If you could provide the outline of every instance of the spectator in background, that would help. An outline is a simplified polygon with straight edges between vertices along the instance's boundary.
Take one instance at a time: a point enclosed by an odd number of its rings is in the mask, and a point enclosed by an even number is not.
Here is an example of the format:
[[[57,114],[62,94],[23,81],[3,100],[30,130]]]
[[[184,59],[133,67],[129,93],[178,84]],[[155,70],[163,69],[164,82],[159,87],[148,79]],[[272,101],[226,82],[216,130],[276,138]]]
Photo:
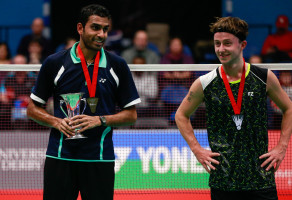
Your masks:
[[[56,49],[56,52],[63,51],[61,50],[66,50],[72,47],[77,41],[77,39],[73,37],[70,36],[66,38],[64,43],[60,44]]]
[[[14,57],[12,61],[12,64],[28,64],[27,58],[23,55],[22,54],[18,54],[15,56]]]
[[[133,59],[137,56],[144,57],[146,61],[146,64],[158,64],[160,61],[160,57],[153,51],[148,48],[148,37],[146,31],[140,30],[139,30],[135,33],[133,41],[133,47],[130,48],[123,51],[121,55],[126,61],[129,64],[133,64]]]
[[[194,61],[192,57],[183,53],[183,44],[180,38],[176,37],[170,40],[169,45],[169,50],[162,58],[160,63],[163,64],[194,64]],[[160,72],[159,75],[160,86],[163,90],[168,85],[177,83],[181,85],[184,85],[188,88],[192,82],[192,80],[190,83],[186,83],[185,79],[194,78],[191,76],[195,75],[192,72],[188,71],[173,71],[169,72]]]
[[[14,76],[10,77],[9,76],[5,82],[5,85],[6,91],[9,91],[11,99],[9,103],[11,107],[11,118],[12,124],[14,128],[25,128],[25,126],[28,121],[28,119],[26,113],[27,106],[30,98],[29,98],[31,90],[32,87],[36,79],[32,77],[29,76],[28,72],[24,71],[16,71]]]
[[[123,38],[123,31],[119,29],[115,29],[113,25],[112,18],[110,21],[110,25],[108,35],[108,37],[104,45],[104,48],[109,51],[116,54],[116,55],[120,55],[122,51],[126,48],[127,43],[131,43],[129,42],[124,42],[127,41],[127,40]]]
[[[144,117],[149,115],[153,110],[152,108],[156,106],[156,102],[158,97],[158,83],[157,76],[154,74],[150,72],[138,71],[133,71],[132,74],[135,84],[139,94],[141,100],[141,104],[137,104],[137,110],[138,116],[140,115]],[[136,64],[146,64],[146,60],[145,58],[140,56],[136,56],[131,63]]]
[[[18,55],[14,56],[12,63],[13,64],[28,64],[28,60],[27,57],[21,54],[16,54]],[[28,74],[29,77],[32,77],[36,78],[38,73],[38,71],[29,71]],[[10,72],[10,76],[14,76],[15,74],[15,72]]]
[[[268,63],[277,62],[291,62],[292,56],[292,32],[288,30],[289,25],[289,21],[288,17],[284,15],[281,15],[277,17],[276,24],[276,33],[270,35],[266,38],[262,48],[261,54],[263,55],[264,61],[264,62]]]
[[[175,112],[181,102],[188,92],[188,89],[194,80],[194,73],[190,71],[171,71],[167,72],[159,72],[159,88],[161,88],[161,101],[163,102],[165,109],[164,109],[166,114],[169,118],[170,124],[174,124],[174,118]],[[181,39],[177,37],[175,37],[170,40],[169,45],[169,50],[162,58],[160,64],[194,64],[194,61],[192,57],[183,53],[183,43]]]
[[[0,42],[0,64],[11,64],[11,57],[9,48],[7,44],[8,43],[2,42]],[[0,83],[5,76],[6,76],[7,72],[5,71],[0,71]]]
[[[22,54],[28,57],[29,55],[29,45],[31,41],[36,39],[39,40],[40,43],[42,47],[42,57],[45,58],[53,52],[51,44],[51,41],[43,36],[43,32],[44,26],[43,20],[40,18],[35,18],[32,23],[31,27],[32,33],[24,36],[21,40],[18,47],[17,52],[18,54]]]
[[[292,76],[291,71],[282,70],[284,71],[279,71],[279,81],[283,89],[287,94],[292,101]],[[276,104],[272,101],[270,101],[272,108],[274,112],[273,114],[273,118],[272,129],[281,129],[282,113],[282,112]]]
[[[23,71],[12,72],[7,74],[6,77],[2,81],[1,87],[0,102],[1,127],[6,129],[17,128],[23,128],[23,127],[27,121],[26,112],[26,107],[28,102],[31,89],[35,81],[35,77],[31,77],[30,73]],[[12,63],[15,64],[27,64],[27,58],[23,55],[18,54],[13,58]]]
[[[34,39],[30,41],[28,48],[28,53],[27,57],[29,65],[30,64],[41,64],[43,62],[44,58],[42,54],[42,48],[43,50],[41,43],[39,39]]]
[[[7,43],[3,42],[0,42],[0,64],[11,64],[11,56],[9,46],[8,47]]]
[[[8,72],[5,77],[4,76],[1,82],[0,99],[0,103],[1,105],[6,104],[8,104],[11,100],[14,95],[8,90],[7,92],[5,85],[7,84],[5,83],[8,78],[15,76],[15,72]],[[18,54],[12,59],[12,63],[15,64],[27,64],[27,60],[25,56]]]
[[[151,109],[146,108],[155,104],[158,98],[158,87],[157,72],[133,72],[133,78],[136,84],[137,89],[142,99],[141,101],[141,105],[137,105],[137,111],[138,115],[144,114],[142,115],[145,116],[151,112]],[[135,34],[133,40],[133,46],[123,51],[121,55],[125,60],[129,64],[159,64],[160,58],[157,53],[156,53],[148,47],[149,43],[148,42],[148,36],[145,30],[138,30]]]
[[[262,62],[262,57],[259,55],[252,55],[249,59],[249,63],[255,64],[258,63],[262,63],[263,61]]]
[[[66,50],[72,47],[77,41],[78,40],[72,37],[68,37],[66,40],[64,48],[64,50]]]
[[[194,64],[194,61],[191,55],[189,54],[184,53],[184,46],[182,41],[179,37],[175,37],[169,40],[169,49],[165,55],[161,58],[161,64]]]

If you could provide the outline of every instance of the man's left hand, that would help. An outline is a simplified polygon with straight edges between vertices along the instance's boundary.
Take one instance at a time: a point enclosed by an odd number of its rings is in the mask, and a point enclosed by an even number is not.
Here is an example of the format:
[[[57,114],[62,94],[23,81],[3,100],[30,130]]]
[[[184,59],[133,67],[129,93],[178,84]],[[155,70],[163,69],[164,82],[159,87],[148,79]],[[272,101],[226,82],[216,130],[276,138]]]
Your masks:
[[[281,163],[285,156],[286,150],[287,149],[281,146],[282,145],[278,145],[272,149],[267,153],[260,156],[259,159],[267,158],[261,165],[261,167],[264,167],[268,165],[268,168],[267,166],[266,171],[268,171],[273,167],[275,166],[275,172],[277,171]]]
[[[81,128],[81,129],[77,131],[80,133],[88,129],[91,129],[101,125],[101,120],[100,122],[99,116],[95,116],[81,115],[77,115],[71,118],[71,124],[73,129],[77,129]]]

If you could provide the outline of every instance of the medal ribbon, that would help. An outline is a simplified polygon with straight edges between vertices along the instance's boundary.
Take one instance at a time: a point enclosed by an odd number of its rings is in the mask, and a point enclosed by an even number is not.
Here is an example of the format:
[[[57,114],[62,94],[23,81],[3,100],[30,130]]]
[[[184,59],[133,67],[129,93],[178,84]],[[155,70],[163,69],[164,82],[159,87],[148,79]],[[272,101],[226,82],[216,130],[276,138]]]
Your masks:
[[[235,99],[230,86],[225,72],[224,71],[223,66],[221,66],[221,72],[224,84],[233,108],[235,114],[238,115],[239,115],[241,111],[241,108],[243,93],[245,81],[245,61],[243,57],[243,70],[242,74],[239,88],[238,93],[237,103],[236,104]]]
[[[99,68],[100,52],[101,51],[98,51],[95,59],[94,66],[93,74],[92,78],[92,82],[91,82],[89,73],[85,59],[80,47],[80,45],[77,46],[79,56],[80,58],[82,67],[87,84],[88,89],[90,97],[95,97],[97,82],[98,72]]]

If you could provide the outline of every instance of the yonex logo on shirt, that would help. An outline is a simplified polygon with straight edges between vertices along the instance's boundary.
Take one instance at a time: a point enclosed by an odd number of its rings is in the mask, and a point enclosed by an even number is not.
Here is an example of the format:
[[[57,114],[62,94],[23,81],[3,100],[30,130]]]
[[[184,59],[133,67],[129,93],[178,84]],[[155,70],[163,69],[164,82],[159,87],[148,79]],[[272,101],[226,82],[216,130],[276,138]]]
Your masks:
[[[248,92],[248,96],[254,96],[254,92]]]
[[[107,80],[102,78],[98,81],[103,83]]]

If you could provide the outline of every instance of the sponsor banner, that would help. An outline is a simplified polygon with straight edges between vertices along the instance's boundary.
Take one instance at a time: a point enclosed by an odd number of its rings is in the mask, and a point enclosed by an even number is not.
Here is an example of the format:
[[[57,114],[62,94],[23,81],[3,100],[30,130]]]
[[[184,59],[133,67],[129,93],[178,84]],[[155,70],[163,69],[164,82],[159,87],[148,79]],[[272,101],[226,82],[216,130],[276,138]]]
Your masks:
[[[0,150],[1,166],[0,164],[1,171],[41,171],[43,163],[45,156],[46,149],[44,148],[0,148]]]
[[[43,184],[43,171],[45,156],[46,149],[49,135],[49,131],[34,131],[17,130],[13,131],[1,131],[0,134],[0,190],[11,189],[41,189]]]
[[[115,147],[116,161],[115,169],[116,173],[116,189],[204,189],[208,188],[208,181],[209,175],[195,157],[182,137],[177,129],[165,129],[161,130],[114,130],[113,139]],[[43,181],[43,170],[45,155],[49,132],[47,131],[2,131],[0,134],[0,190],[7,189],[41,189]],[[276,174],[277,189],[292,190],[292,167],[291,163],[292,155],[291,143],[287,150],[285,158]],[[206,130],[195,130],[195,134],[202,147],[209,148]],[[280,131],[269,131],[270,148],[274,147],[277,143],[280,135]]]
[[[116,157],[116,189],[122,189],[181,189],[204,188],[208,188],[208,174],[203,167],[197,160],[191,151],[183,138],[177,130],[173,129],[174,130],[134,130],[129,132],[129,130],[114,133],[114,141]],[[207,135],[205,130],[198,130],[195,134],[202,147],[208,148],[208,144]]]

